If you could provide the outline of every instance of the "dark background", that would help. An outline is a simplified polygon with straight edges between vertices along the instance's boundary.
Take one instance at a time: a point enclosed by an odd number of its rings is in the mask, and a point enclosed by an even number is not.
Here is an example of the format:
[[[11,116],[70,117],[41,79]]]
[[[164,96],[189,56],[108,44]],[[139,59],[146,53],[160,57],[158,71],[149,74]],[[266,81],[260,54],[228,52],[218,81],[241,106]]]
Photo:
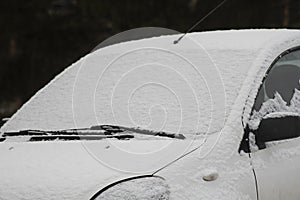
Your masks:
[[[222,0],[2,0],[0,4],[0,83],[1,87],[0,100],[0,118],[11,116],[16,110],[36,92],[66,67],[88,53],[99,43],[109,37],[122,31],[134,28],[150,26],[157,27],[162,27],[184,32],[198,20],[219,4]],[[282,27],[295,28],[300,28],[300,0],[228,0],[225,4],[193,30],[196,31],[226,29],[257,28],[278,28]]]

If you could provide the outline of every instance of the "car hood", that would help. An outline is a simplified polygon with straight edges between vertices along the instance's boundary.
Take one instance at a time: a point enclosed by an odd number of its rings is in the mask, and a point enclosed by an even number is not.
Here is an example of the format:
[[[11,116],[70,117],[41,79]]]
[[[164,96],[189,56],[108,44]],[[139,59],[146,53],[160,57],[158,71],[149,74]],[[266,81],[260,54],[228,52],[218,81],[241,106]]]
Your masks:
[[[132,140],[124,141],[110,139],[98,141],[63,141],[41,142],[4,142],[0,144],[0,181],[0,199],[7,199],[88,199],[103,187],[120,180],[127,178],[141,175],[152,174],[161,168],[165,166],[193,148],[202,144],[205,140],[176,140],[168,139],[146,140]]]

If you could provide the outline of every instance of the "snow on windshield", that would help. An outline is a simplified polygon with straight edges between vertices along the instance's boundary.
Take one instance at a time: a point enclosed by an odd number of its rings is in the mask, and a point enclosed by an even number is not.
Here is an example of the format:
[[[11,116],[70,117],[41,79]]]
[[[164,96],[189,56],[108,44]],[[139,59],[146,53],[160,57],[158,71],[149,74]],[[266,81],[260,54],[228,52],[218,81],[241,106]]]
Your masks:
[[[166,36],[124,43],[103,48],[81,59],[69,67],[35,95],[1,128],[0,132],[27,129],[58,130],[72,128],[88,127],[99,124],[115,124],[130,127],[139,127],[170,132],[178,132],[185,134],[204,133],[208,131],[213,132],[221,129],[229,114],[248,72],[259,52],[264,37],[259,37],[261,33],[253,31],[219,31],[206,33],[194,33],[189,35],[193,41],[189,43],[184,40],[178,45],[173,45],[173,40],[178,36]],[[144,46],[157,47],[164,47],[179,54],[184,55],[184,59],[167,51],[160,51],[151,49],[134,50]],[[117,57],[131,50],[125,57]],[[185,60],[192,60],[193,65]],[[100,74],[99,70],[103,72],[99,81]],[[146,60],[149,65],[144,66]],[[112,104],[114,109],[111,111]],[[109,65],[107,70],[103,71]]]

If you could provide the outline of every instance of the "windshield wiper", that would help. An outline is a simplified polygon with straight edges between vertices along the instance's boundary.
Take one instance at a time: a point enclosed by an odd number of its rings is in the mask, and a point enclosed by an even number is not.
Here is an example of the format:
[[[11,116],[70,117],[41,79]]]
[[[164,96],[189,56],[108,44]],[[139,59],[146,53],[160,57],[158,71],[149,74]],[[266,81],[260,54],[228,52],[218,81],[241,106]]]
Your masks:
[[[123,126],[107,125],[96,125],[98,126],[93,126],[89,129],[92,130],[104,130],[111,133],[116,133],[125,132],[136,133],[144,135],[155,136],[166,137],[180,139],[185,139],[185,136],[182,134],[173,133],[169,133],[162,131],[157,131],[145,129],[139,128],[132,128]]]
[[[77,129],[69,129],[65,130],[52,131],[36,130],[24,130],[18,131],[4,132],[0,138],[0,142],[4,141],[9,138],[27,138],[27,141],[42,141],[63,140],[99,140],[111,138],[115,138],[117,139],[124,140],[133,138],[135,137],[131,134],[111,134],[103,130]]]
[[[99,140],[111,138],[115,138],[120,140],[124,140],[134,138],[134,136],[132,135],[125,134],[123,135],[119,135],[105,136],[87,135],[77,135],[79,136],[72,135],[57,135],[39,136],[34,136],[30,137],[29,141],[43,141],[60,140]]]
[[[37,130],[24,130],[8,132],[4,132],[0,138],[0,142],[4,141],[8,138],[12,138],[17,137],[17,138],[24,137],[28,138],[28,141],[34,141],[69,140],[98,140],[112,138],[120,139],[121,140],[134,138],[134,134],[140,134],[149,136],[153,136],[166,137],[180,139],[185,139],[185,136],[181,134],[168,133],[161,131],[155,131],[138,128],[131,128],[122,126],[108,125],[97,125],[89,128],[69,129],[53,131]]]

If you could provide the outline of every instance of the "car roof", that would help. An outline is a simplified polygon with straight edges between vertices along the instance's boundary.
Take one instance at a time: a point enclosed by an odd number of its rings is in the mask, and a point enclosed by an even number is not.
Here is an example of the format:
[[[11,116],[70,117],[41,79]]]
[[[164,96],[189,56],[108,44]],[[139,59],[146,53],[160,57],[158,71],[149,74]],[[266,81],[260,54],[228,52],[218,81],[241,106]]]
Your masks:
[[[218,74],[218,76],[211,76],[212,81],[213,80],[221,77],[224,92],[225,116],[229,114],[232,106],[239,93],[245,79],[250,69],[254,67],[261,67],[256,61],[258,57],[270,56],[273,59],[278,56],[278,51],[284,43],[289,43],[299,37],[300,31],[296,30],[278,29],[254,29],[252,30],[237,30],[198,32],[187,34],[183,40],[176,46],[172,42],[181,35],[173,35],[156,37],[116,44],[99,49],[84,57],[68,67],[38,92],[15,113],[12,117],[5,125],[1,127],[0,132],[28,129],[56,130],[69,128],[89,126],[101,123],[106,123],[115,124],[111,117],[105,118],[106,110],[95,117],[94,103],[95,91],[88,93],[90,88],[95,88],[95,83],[99,84],[99,68],[103,69],[116,60],[121,55],[127,54],[127,52],[133,52],[137,49],[147,49],[148,46],[161,50],[165,46],[169,52],[173,51],[182,52],[187,61],[190,58],[195,59],[196,67],[205,64],[213,66],[212,74]],[[122,64],[126,67],[137,63],[144,58],[140,56],[132,58],[128,55],[131,60],[124,60]],[[194,82],[196,90],[203,90],[197,83],[205,87],[207,77],[204,77],[201,83]],[[192,80],[193,74],[192,69],[187,76]],[[81,103],[78,109],[74,104],[77,101]],[[202,105],[204,110],[209,108],[211,106]],[[94,86],[90,87],[90,80],[94,81]],[[131,125],[129,122],[123,121],[123,125]],[[79,113],[80,116],[78,120],[73,118]],[[76,85],[78,81],[84,84],[80,86]],[[79,99],[74,101],[74,93]],[[181,62],[176,60],[175,65]],[[189,41],[186,46],[184,41]],[[184,69],[184,63],[180,66]],[[136,118],[142,117],[136,114]],[[199,50],[199,56],[196,55]],[[85,98],[81,96],[90,96]],[[197,79],[197,75],[193,78]]]

